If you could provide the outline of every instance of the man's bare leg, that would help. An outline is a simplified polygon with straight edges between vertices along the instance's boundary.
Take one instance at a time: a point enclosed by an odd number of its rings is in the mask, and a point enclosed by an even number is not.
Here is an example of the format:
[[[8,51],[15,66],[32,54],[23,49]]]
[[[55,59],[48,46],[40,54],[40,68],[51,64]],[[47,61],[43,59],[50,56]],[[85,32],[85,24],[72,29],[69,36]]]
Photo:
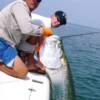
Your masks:
[[[33,72],[37,72],[43,74],[45,73],[45,68],[42,63],[34,59],[33,55],[35,54],[33,53],[26,53],[22,51],[21,50],[19,54],[22,60],[23,60],[27,67],[29,71]]]
[[[32,53],[28,53],[27,55],[28,61],[27,66],[29,70],[30,71],[34,71],[35,73],[35,71],[42,74],[47,73],[45,71],[45,67],[39,60],[35,60]]]
[[[28,70],[26,66],[20,58],[18,55],[15,59],[14,64],[15,65],[11,68],[10,68],[3,64],[0,64],[0,70],[7,74],[12,76],[15,77],[22,78],[26,76],[28,72]]]

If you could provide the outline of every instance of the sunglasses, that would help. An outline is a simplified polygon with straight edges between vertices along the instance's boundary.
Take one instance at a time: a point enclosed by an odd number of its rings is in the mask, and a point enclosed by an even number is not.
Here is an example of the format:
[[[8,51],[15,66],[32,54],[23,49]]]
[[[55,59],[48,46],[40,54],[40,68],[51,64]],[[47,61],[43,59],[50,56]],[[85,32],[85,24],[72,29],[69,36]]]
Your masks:
[[[39,3],[43,0],[35,0]]]

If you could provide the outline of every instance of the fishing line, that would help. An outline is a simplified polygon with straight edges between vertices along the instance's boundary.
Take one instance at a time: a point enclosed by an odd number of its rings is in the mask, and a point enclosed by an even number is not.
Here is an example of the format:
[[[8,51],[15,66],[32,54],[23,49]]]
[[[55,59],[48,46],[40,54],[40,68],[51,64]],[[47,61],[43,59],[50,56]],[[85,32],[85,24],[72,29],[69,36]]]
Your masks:
[[[89,35],[94,34],[100,33],[100,32],[91,32],[83,34],[71,35],[65,35],[59,36],[62,38],[67,38],[79,36]]]

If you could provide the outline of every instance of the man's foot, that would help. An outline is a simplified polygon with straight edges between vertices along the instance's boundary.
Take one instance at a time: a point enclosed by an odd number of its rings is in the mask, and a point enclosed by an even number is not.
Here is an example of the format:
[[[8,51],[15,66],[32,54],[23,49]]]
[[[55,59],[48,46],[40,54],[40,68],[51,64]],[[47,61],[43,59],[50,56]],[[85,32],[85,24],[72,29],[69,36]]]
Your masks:
[[[37,63],[33,64],[29,64],[28,67],[29,71],[32,72],[43,74],[45,74],[46,73],[45,68],[43,65],[43,64],[35,62]]]
[[[40,61],[36,61],[35,65],[39,68],[38,71],[39,72],[45,74],[46,73],[45,68],[45,67]]]

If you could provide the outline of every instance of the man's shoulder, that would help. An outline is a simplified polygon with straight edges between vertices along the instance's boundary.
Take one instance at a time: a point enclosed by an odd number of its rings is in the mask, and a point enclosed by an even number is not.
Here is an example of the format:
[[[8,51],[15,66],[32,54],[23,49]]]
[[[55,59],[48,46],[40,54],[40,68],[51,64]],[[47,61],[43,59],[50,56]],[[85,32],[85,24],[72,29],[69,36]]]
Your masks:
[[[14,6],[19,5],[17,6],[24,5],[25,5],[25,1],[21,0],[17,0],[13,1],[10,5],[10,6]]]

